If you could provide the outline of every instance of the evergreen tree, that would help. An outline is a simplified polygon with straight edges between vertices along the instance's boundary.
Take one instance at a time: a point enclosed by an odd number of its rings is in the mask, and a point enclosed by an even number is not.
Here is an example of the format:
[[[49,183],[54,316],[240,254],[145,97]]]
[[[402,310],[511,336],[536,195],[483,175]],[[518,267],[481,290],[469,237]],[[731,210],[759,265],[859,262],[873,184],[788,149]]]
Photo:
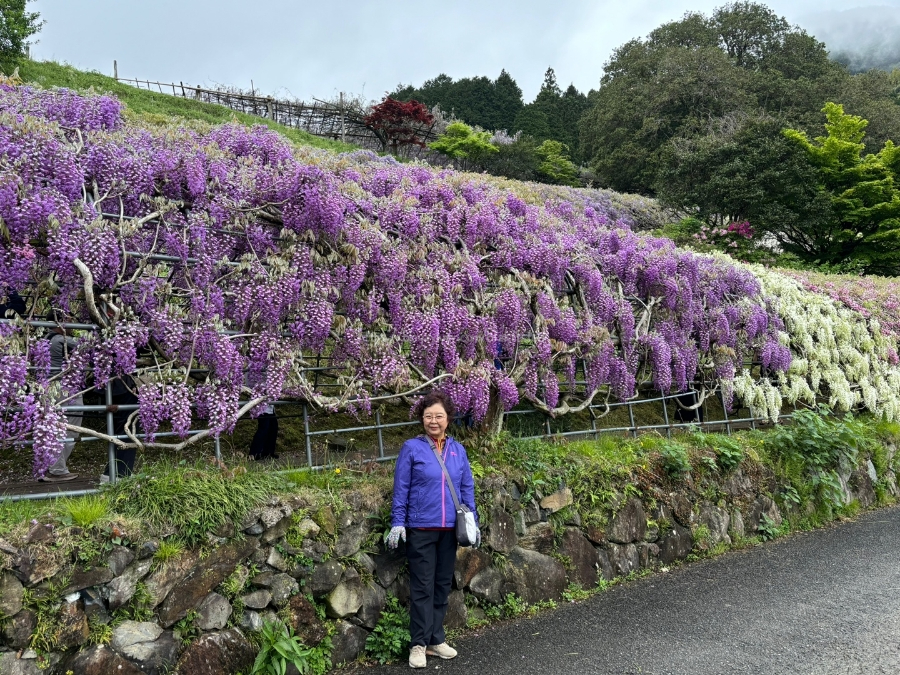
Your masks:
[[[516,116],[524,106],[521,89],[504,68],[494,82],[494,115],[491,126],[485,127],[495,130],[505,130],[512,133]]]

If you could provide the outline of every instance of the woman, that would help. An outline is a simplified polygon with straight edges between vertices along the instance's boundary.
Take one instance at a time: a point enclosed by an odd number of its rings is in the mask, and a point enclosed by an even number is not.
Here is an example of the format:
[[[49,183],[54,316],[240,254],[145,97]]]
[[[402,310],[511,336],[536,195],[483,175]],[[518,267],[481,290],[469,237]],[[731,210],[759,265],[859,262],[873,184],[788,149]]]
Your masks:
[[[458,652],[446,644],[443,623],[447,608],[456,559],[457,543],[455,529],[456,515],[454,503],[436,453],[440,453],[456,491],[458,499],[477,515],[474,497],[474,482],[465,449],[454,439],[445,434],[454,410],[446,394],[438,391],[426,395],[417,405],[415,410],[426,434],[409,440],[403,446],[396,462],[391,528],[387,543],[390,548],[396,548],[400,539],[405,540],[410,576],[410,624],[411,644],[409,665],[414,668],[426,668],[426,655],[450,659]]]

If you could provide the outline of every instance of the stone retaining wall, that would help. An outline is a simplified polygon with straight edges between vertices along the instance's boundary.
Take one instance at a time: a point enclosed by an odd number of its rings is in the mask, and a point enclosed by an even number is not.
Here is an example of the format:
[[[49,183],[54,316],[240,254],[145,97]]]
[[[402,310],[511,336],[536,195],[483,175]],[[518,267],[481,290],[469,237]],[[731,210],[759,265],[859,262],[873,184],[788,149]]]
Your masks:
[[[308,502],[301,497],[271,501],[241,521],[209,534],[209,549],[187,551],[161,565],[153,560],[160,543],[151,540],[113,548],[102,564],[85,569],[52,555],[59,531],[35,522],[24,541],[16,545],[0,540],[0,549],[12,563],[0,573],[0,675],[72,674],[76,675],[145,674],[217,675],[248,671],[255,655],[246,635],[280,613],[309,646],[317,644],[328,632],[306,594],[323,603],[328,618],[334,621],[333,663],[351,661],[362,653],[368,633],[376,626],[389,594],[408,600],[408,584],[403,553],[385,551],[362,497],[345,496],[343,510]],[[641,497],[617,495],[605,518],[583,523],[567,488],[525,502],[520,484],[495,476],[481,481],[479,493],[491,495],[492,503],[483,509],[484,548],[459,550],[447,627],[464,627],[470,613],[483,619],[485,603],[499,604],[511,592],[530,603],[559,599],[571,582],[588,589],[604,579],[671,565],[698,549],[705,550],[756,534],[761,522],[769,528],[800,514],[782,511],[771,497],[781,491],[765,474],[750,478],[739,470],[716,485],[687,483],[676,491],[654,488]],[[29,647],[39,619],[26,600],[52,598],[55,648],[40,671],[38,655]],[[875,503],[875,469],[869,461],[862,469],[841,478],[846,500],[867,508]],[[139,592],[149,620],[117,623],[106,645],[90,645],[91,626],[109,625],[116,610],[133,601]],[[247,584],[236,597],[225,597],[222,583],[235,575]],[[184,648],[179,631],[189,616],[196,639]],[[890,493],[898,495],[895,475],[884,477]],[[284,538],[293,527],[291,541],[303,543],[295,549]],[[467,604],[466,593],[479,600]]]

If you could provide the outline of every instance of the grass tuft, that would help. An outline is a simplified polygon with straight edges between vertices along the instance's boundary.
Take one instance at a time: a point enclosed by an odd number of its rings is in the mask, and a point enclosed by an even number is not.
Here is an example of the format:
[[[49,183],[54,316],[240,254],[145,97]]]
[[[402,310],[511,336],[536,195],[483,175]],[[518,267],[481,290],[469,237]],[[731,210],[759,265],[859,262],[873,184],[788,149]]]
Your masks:
[[[111,504],[121,513],[139,519],[158,532],[177,532],[180,539],[188,546],[205,541],[206,534],[228,521],[240,522],[250,510],[285,488],[285,482],[278,476],[259,472],[248,472],[231,475],[201,463],[188,466],[161,463],[147,469],[148,473],[135,474],[105,489]]]
[[[62,501],[61,508],[64,517],[70,519],[73,524],[86,529],[96,526],[107,519],[109,512],[108,503],[105,497],[101,495],[92,495],[83,497],[66,499]]]

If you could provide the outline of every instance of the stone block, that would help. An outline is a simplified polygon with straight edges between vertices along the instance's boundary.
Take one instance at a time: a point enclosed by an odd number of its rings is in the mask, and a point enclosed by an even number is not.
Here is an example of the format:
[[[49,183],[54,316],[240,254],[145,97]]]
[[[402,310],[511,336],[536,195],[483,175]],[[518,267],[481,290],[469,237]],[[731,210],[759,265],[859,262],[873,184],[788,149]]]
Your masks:
[[[489,554],[481,550],[469,547],[460,547],[457,552],[454,575],[454,584],[456,588],[461,589],[467,588],[472,579],[480,572],[490,566],[491,562],[491,558]]]
[[[344,582],[340,582],[325,598],[326,614],[331,618],[342,619],[356,613],[362,605],[363,600],[364,586],[359,578]]]
[[[12,574],[8,572],[0,572],[0,615],[7,616],[12,616],[18,613],[23,608],[24,588],[21,582]]]
[[[79,647],[84,644],[88,639],[90,631],[87,617],[84,611],[84,604],[80,599],[75,602],[67,602],[63,603],[57,616],[56,627],[56,642],[59,648],[63,650]]]
[[[245,607],[258,610],[266,608],[272,600],[272,595],[270,591],[262,589],[241,596],[241,601]]]
[[[604,549],[597,547],[595,547],[598,557],[598,563],[600,575],[606,580],[609,581],[615,577],[615,571],[609,556],[608,552]]]
[[[16,614],[2,623],[0,623],[0,636],[7,646],[17,650],[25,649],[30,642],[33,633],[37,625],[37,618],[35,612],[27,609],[22,609]]]
[[[263,620],[258,611],[245,609],[238,623],[240,627],[249,632],[257,631],[261,629],[263,625]]]
[[[742,538],[745,536],[745,528],[743,518],[740,509],[734,508],[730,515],[728,535],[732,540]]]
[[[699,526],[704,526],[708,529],[709,533],[708,537],[705,543],[705,547],[709,549],[714,547],[721,542],[731,545],[731,539],[728,533],[730,522],[730,517],[727,511],[720,507],[705,503],[700,506],[697,522]]]
[[[594,525],[586,525],[584,528],[584,535],[594,544],[600,545],[606,543],[606,534],[604,528]]]
[[[541,511],[537,502],[533,500],[525,505],[522,512],[524,520],[526,525],[532,525],[541,522]]]
[[[220,632],[205,634],[186,648],[177,662],[172,675],[223,675],[228,673],[249,672],[254,661],[256,652],[245,636],[236,628]]]
[[[532,550],[547,554],[551,553],[554,549],[555,545],[555,531],[552,525],[547,522],[542,522],[528,527],[524,536],[519,538],[518,543],[518,547]]]
[[[468,613],[466,605],[463,591],[459,590],[455,590],[450,593],[448,600],[448,609],[445,618],[444,627],[448,629],[461,629],[466,626]]]
[[[560,541],[558,553],[567,557],[571,560],[571,566],[567,571],[568,580],[579,584],[586,589],[595,587],[598,580],[599,558],[597,551],[591,543],[584,537],[579,529],[572,527],[565,529]]]
[[[133,645],[155,641],[163,633],[163,629],[153,622],[139,622],[127,620],[115,628],[112,634],[111,646],[116,652],[121,653]]]
[[[113,571],[108,567],[102,566],[99,566],[88,569],[76,568],[72,573],[68,584],[62,591],[62,595],[67,595],[88,588],[106,584],[113,580],[114,576]]]
[[[316,565],[307,581],[306,588],[314,597],[319,598],[331,592],[337,585],[340,581],[343,573],[343,567],[335,560],[329,560]]]
[[[197,627],[205,631],[220,630],[224,628],[233,611],[231,603],[223,596],[217,593],[210,593],[200,604],[197,609],[197,614],[196,623]]]
[[[502,594],[504,580],[503,576],[499,570],[493,567],[487,567],[474,576],[468,585],[469,591],[478,599],[495,604],[499,604],[502,600]]]
[[[271,603],[278,607],[283,605],[294,595],[299,592],[299,585],[296,580],[287,574],[274,574],[269,587],[272,597]]]
[[[121,575],[111,580],[108,585],[108,592],[109,610],[114,611],[127,603],[134,596],[138,584],[149,573],[153,560],[151,559],[137,561],[124,570]]]
[[[148,576],[145,583],[146,588],[150,597],[150,605],[154,608],[164,601],[175,586],[183,580],[199,562],[199,550],[187,550],[177,558],[168,561]]]
[[[350,557],[357,553],[368,536],[370,531],[369,523],[363,514],[354,514],[353,517],[346,517],[350,514],[342,514],[342,519],[334,549],[335,556],[340,557]]]
[[[320,534],[321,529],[315,521],[309,518],[303,518],[296,526],[297,531],[302,538],[315,538]]]
[[[485,541],[488,547],[498,552],[507,553],[513,549],[517,542],[517,536],[515,530],[515,524],[513,519],[501,506],[496,506],[491,509],[490,523],[487,530]]]
[[[160,606],[159,621],[164,627],[168,627],[181,619],[229,575],[233,572],[237,564],[249,556],[260,545],[257,539],[249,537],[241,541],[234,541],[216,549],[194,567],[185,579],[176,585],[174,589]]]
[[[640,560],[637,548],[634,543],[620,544],[610,543],[607,549],[610,561],[617,576],[626,576],[631,573],[640,569]]]
[[[368,633],[365,629],[340,619],[335,625],[335,632],[332,637],[333,649],[331,658],[334,665],[351,662],[355,660],[365,649],[365,644]]]
[[[70,671],[78,675],[144,675],[141,669],[105,645],[96,645],[77,653],[72,654],[63,662],[62,673]],[[0,672],[5,675],[6,671],[0,668]]]
[[[553,513],[573,504],[573,494],[569,488],[564,488],[556,492],[541,499],[540,504],[541,509],[545,509]]]
[[[612,519],[606,531],[606,537],[611,542],[619,544],[627,544],[640,541],[644,538],[646,531],[646,514],[640,501],[634,497],[625,502],[623,506]]]
[[[502,595],[512,592],[521,597],[528,603],[534,603],[546,600],[558,600],[567,584],[565,568],[558,560],[536,551],[515,547],[508,557],[508,562],[503,574],[503,582]]]
[[[386,588],[391,585],[407,561],[404,555],[396,551],[388,550],[373,557],[375,568],[374,574],[379,583]],[[467,549],[460,549],[460,551]]]
[[[382,587],[374,583],[369,584],[361,584],[362,590],[361,606],[356,613],[356,618],[359,624],[368,629],[373,629],[380,618],[386,603],[386,592]]]
[[[274,547],[272,547],[265,561],[267,565],[281,572],[285,572],[290,568],[289,564],[278,550]]]
[[[291,524],[292,520],[291,516],[285,516],[272,526],[264,530],[260,539],[263,544],[271,544],[275,542],[286,534]]]
[[[327,634],[327,630],[324,624],[318,619],[315,606],[303,595],[296,595],[290,599],[288,606],[289,617],[288,622],[303,643],[309,646],[316,646]]]
[[[695,523],[695,517],[693,511],[693,506],[691,502],[686,496],[674,492],[671,496],[671,500],[672,513],[675,519],[681,526],[689,528]]]
[[[134,553],[126,547],[122,546],[115,546],[107,559],[108,565],[114,576],[118,576],[122,574],[127,567],[134,561],[135,557]]]
[[[764,515],[776,526],[782,525],[782,516],[777,506],[772,499],[764,495],[760,495],[756,500],[751,507],[748,518],[745,522],[745,528],[753,533],[757,532]]]
[[[691,551],[693,547],[693,536],[690,530],[676,523],[672,523],[668,530],[661,533],[658,543],[660,550],[659,556],[660,560],[663,564],[669,564],[677,560],[685,558]]]

